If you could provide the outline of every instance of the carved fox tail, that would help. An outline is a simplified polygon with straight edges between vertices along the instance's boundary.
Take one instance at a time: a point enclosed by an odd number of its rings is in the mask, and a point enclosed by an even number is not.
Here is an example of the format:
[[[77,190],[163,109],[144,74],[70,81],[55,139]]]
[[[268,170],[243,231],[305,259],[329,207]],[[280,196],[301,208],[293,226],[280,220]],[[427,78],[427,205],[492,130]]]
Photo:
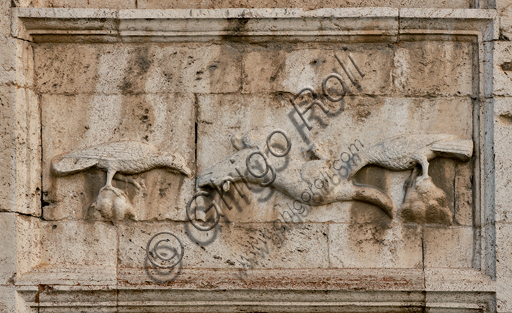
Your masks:
[[[358,186],[354,185],[355,192],[353,196],[353,200],[355,200],[375,205],[382,209],[390,218],[393,218],[393,210],[394,206],[391,198],[385,193],[376,188],[367,186]]]

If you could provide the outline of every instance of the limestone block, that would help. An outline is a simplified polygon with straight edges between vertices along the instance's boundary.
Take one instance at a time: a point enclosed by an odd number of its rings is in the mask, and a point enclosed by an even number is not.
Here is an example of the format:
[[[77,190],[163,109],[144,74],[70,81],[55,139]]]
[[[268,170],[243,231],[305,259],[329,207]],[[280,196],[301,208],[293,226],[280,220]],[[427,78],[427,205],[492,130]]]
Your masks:
[[[8,37],[0,37],[0,71],[1,69],[0,78],[0,85],[10,84],[14,83],[16,70],[15,72],[16,49],[17,43],[15,39]]]
[[[15,290],[13,286],[0,286],[0,313],[4,313],[17,312],[15,308]]]
[[[493,63],[493,75],[494,95],[501,96],[508,96],[512,95],[511,89],[512,83],[512,44],[504,41],[494,42]]]
[[[90,8],[113,9],[136,9],[136,1],[132,0],[111,0],[106,2],[97,0],[33,0],[17,0],[16,2],[18,6],[23,7],[41,7],[43,8],[47,7],[64,8]]]
[[[101,222],[57,221],[50,221],[46,222],[42,222],[40,226],[40,260],[38,267],[55,268],[88,268],[99,267],[105,270],[115,271],[117,260],[117,239],[116,230],[114,226]]]
[[[364,223],[334,224],[329,224],[329,258],[331,267],[338,268],[422,268],[422,256],[421,233],[419,227],[392,223],[388,220],[382,219],[380,222],[376,221]]]
[[[334,98],[344,92],[348,94],[369,94],[386,95],[390,94],[392,87],[391,75],[393,64],[393,46],[381,45],[345,45],[333,47],[324,47],[312,49],[295,45],[288,47],[281,44],[274,44],[263,47],[256,47],[244,53],[243,61],[244,81],[243,92],[255,94],[275,92],[288,92],[296,94],[302,89],[309,86],[315,89],[317,93],[322,93],[322,85],[327,78],[327,88],[332,84],[333,91],[328,91]],[[342,77],[343,87],[333,77],[328,78],[331,73],[337,73]],[[358,81],[359,89],[352,83],[351,79]]]
[[[496,7],[500,15],[500,25],[499,23],[500,31],[500,39],[511,40],[512,38],[512,2],[508,0],[501,0],[496,2]]]
[[[171,92],[192,93],[196,92],[207,93],[215,93],[236,92],[241,86],[240,72],[241,62],[240,53],[234,48],[228,45],[198,44],[184,46],[180,45],[75,45],[68,44],[59,45],[48,44],[36,47],[35,56],[35,73],[39,92],[44,93],[72,94],[81,93],[130,94]]]
[[[41,139],[40,130],[41,126],[39,105],[37,96],[31,89],[25,88],[17,88],[16,92],[16,175],[17,200],[16,209],[17,212],[39,216],[41,215],[41,146]]]
[[[41,102],[43,119],[43,185],[44,199],[47,203],[43,211],[46,219],[56,220],[65,218],[80,219],[92,218],[90,205],[94,203],[101,189],[106,184],[106,171],[97,169],[86,170],[66,176],[58,177],[51,171],[51,161],[58,155],[102,144],[125,140],[147,143],[162,153],[171,154],[183,159],[188,169],[194,169],[194,96],[189,94],[106,95],[92,94],[83,94],[75,96],[55,95],[44,95]],[[193,180],[183,174],[172,173],[165,169],[156,168],[145,172],[143,168],[137,175],[130,175],[128,179],[119,178],[114,180],[114,187],[124,190],[135,211],[134,219],[164,219],[168,218],[181,220],[185,219],[184,207],[193,193]]]
[[[423,0],[401,1],[365,0],[325,1],[321,3],[297,0],[281,1],[277,2],[268,0],[262,1],[243,0],[235,1],[228,0],[198,1],[189,2],[185,1],[168,1],[146,0],[142,0],[138,2],[138,8],[147,9],[183,9],[196,8],[201,9],[224,8],[286,8],[290,7],[307,9],[308,10],[329,7],[329,8],[346,7],[407,7],[420,8],[424,7],[447,8],[468,8],[472,7],[472,2],[467,0],[446,1],[446,0],[429,1]]]
[[[459,225],[468,226],[472,226],[473,222],[473,188],[472,184],[473,178],[473,166],[468,163],[464,164],[457,164],[455,168],[455,179],[454,190],[455,194],[454,199],[455,203],[454,206],[454,223]]]
[[[258,223],[222,224],[207,232],[199,231],[189,224],[159,223],[122,222],[119,227],[119,260],[120,280],[130,279],[131,275],[147,268],[153,272],[158,269],[147,260],[146,251],[147,244],[151,237],[161,232],[169,232],[175,235],[182,243],[184,250],[182,261],[178,268],[231,269],[242,269],[245,263],[247,268],[324,268],[328,266],[327,230],[326,226],[317,224],[296,224],[293,229],[287,227],[282,236],[278,237],[276,229],[271,223]],[[172,244],[172,248],[179,250],[178,244]],[[154,279],[159,280],[158,275],[154,275]]]
[[[11,4],[9,1],[2,1],[0,4],[0,37],[8,36],[10,34],[11,28],[11,16],[10,12]]]
[[[510,203],[510,192],[512,192],[511,178],[509,174],[512,172],[512,157],[509,151],[512,144],[512,98],[496,98],[494,101],[495,114],[494,115],[494,135],[495,165],[496,172],[495,179],[495,186],[496,190],[495,199],[495,219],[499,222],[512,222],[512,207]]]
[[[0,251],[2,251],[0,259],[0,285],[13,285],[14,283],[16,273],[17,247],[16,224],[16,218],[15,213],[2,212],[0,215],[0,227],[2,240],[0,242]]]
[[[16,43],[16,73],[15,77],[17,86],[29,88],[33,88],[34,78],[34,60],[33,49],[30,43],[24,41],[18,40]]]
[[[470,42],[445,42],[427,41],[425,42],[414,42],[402,43],[396,50],[394,54],[394,65],[393,80],[397,91],[404,94],[421,96],[430,95],[457,96],[467,96],[472,95],[472,50]]]
[[[12,130],[15,126],[15,102],[16,91],[14,86],[0,86],[0,102],[2,109],[0,112],[1,123],[0,121],[0,146],[0,162],[6,166],[0,167],[0,181],[1,185],[0,192],[0,198],[4,200],[0,204],[0,211],[14,211],[16,208],[16,172],[15,149],[15,134]]]
[[[424,261],[425,267],[434,267],[439,268],[443,267],[458,268],[472,268],[473,252],[473,229],[469,227],[454,227],[450,228],[425,226],[424,231]]]
[[[496,267],[497,277],[496,281],[497,285],[497,304],[498,312],[512,312],[512,291],[510,283],[512,276],[512,253],[510,249],[512,245],[512,224],[506,223],[496,223]]]
[[[40,233],[41,219],[32,216],[20,215],[16,215],[17,247],[17,266],[16,281],[21,280],[25,274],[29,273],[40,264],[41,250],[41,238]]]

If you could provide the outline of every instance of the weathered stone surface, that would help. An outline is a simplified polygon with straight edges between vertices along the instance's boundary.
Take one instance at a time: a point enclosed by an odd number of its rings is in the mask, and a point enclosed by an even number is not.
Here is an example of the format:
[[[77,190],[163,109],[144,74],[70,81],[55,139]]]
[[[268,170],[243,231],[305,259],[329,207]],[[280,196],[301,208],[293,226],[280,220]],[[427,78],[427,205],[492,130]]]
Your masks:
[[[203,9],[222,8],[271,8],[276,7],[280,8],[293,7],[297,7],[311,10],[326,7],[359,7],[363,6],[380,7],[427,7],[450,8],[467,8],[471,7],[471,2],[465,0],[449,1],[438,0],[434,2],[421,0],[405,1],[360,0],[333,1],[321,2],[298,1],[294,0],[277,2],[268,0],[264,1],[252,1],[248,0],[230,1],[225,0],[219,1],[196,1],[192,2],[180,1],[167,1],[143,0],[138,2],[138,8],[151,9],[178,9],[199,8]]]
[[[88,219],[89,208],[105,183],[106,172],[99,170],[91,170],[63,177],[57,177],[51,173],[51,160],[58,155],[100,144],[125,140],[148,143],[162,152],[179,155],[184,159],[189,168],[194,168],[194,96],[189,94],[152,94],[135,96],[82,94],[76,96],[54,95],[46,95],[42,97],[43,133],[43,148],[46,152],[43,159],[43,185],[44,199],[50,204],[43,209],[45,219]],[[121,181],[114,181],[115,185],[125,191],[137,211],[133,219],[140,220],[169,218],[183,220],[185,215],[182,210],[192,193],[193,181],[182,174],[177,175],[162,169],[155,169],[132,178],[146,186],[139,189],[133,184]],[[77,114],[83,117],[80,121],[70,120],[68,114]]]
[[[512,95],[511,89],[512,83],[511,79],[512,63],[510,63],[512,59],[512,45],[508,42],[496,42],[494,45],[494,58],[493,77],[494,95],[501,96],[508,96]]]
[[[7,252],[15,245],[18,258],[0,271],[1,284],[16,288],[37,311],[144,311],[201,310],[213,300],[210,310],[229,311],[237,298],[237,310],[349,310],[355,306],[361,311],[493,311],[495,298],[502,312],[509,311],[507,229],[501,228],[508,220],[508,99],[490,99],[493,81],[497,97],[508,96],[508,48],[500,43],[493,49],[497,25],[494,10],[461,10],[369,8],[308,10],[326,3],[261,3],[257,5],[303,7],[307,10],[169,10],[15,9],[14,39],[14,76],[10,72],[8,56],[1,62],[9,89],[0,90],[0,99],[7,99],[10,109],[2,110],[3,161],[15,163],[0,173],[7,203],[0,214],[14,220],[3,228],[17,242],[0,244]],[[183,242],[183,259],[166,269],[151,262],[156,259],[169,265],[178,249],[165,239],[153,244],[161,248],[146,251],[149,238],[164,231],[173,233]],[[204,212],[210,201],[198,201],[196,214],[187,214],[187,203],[203,189],[215,194],[215,188],[226,197],[208,212]],[[252,6],[250,2],[224,3],[157,3],[139,0],[129,7],[172,6]],[[335,3],[331,6],[373,5],[426,7],[435,4],[423,2],[380,3],[370,2]],[[17,5],[81,6],[81,2],[20,1]],[[180,303],[184,290],[195,292],[202,306],[192,307],[196,302]],[[224,297],[211,297],[215,289],[247,292],[244,299],[225,292]],[[278,128],[287,134],[289,143],[277,134],[266,144],[267,135]],[[477,5],[458,1],[435,5],[460,7]],[[247,170],[263,171],[265,165],[271,174],[262,179]],[[496,147],[496,168],[504,171],[493,173],[492,139]],[[214,225],[204,232],[195,227],[203,220]],[[255,290],[262,290],[267,297],[256,305]],[[236,169],[241,170],[253,185],[244,185]],[[113,1],[102,8],[122,7],[129,4]],[[495,234],[493,227],[494,202],[499,227]],[[291,149],[285,157],[275,155],[289,145]],[[344,165],[344,174],[333,172],[338,164]],[[269,176],[275,174],[276,181],[264,187]],[[296,294],[290,298],[277,290],[286,290]],[[83,6],[101,5],[91,0]],[[498,191],[494,201],[493,180]],[[309,104],[313,108],[300,117]],[[491,110],[496,103],[494,119]]]
[[[103,222],[88,223],[84,223],[72,221],[50,221],[41,223],[39,231],[40,235],[36,243],[40,248],[40,263],[36,266],[57,269],[62,268],[99,267],[106,270],[115,271],[117,260],[116,252],[117,250],[116,228]]]
[[[42,93],[63,94],[91,93],[112,94],[167,93],[173,92],[188,93],[217,93],[236,92],[241,87],[240,70],[241,65],[240,54],[236,49],[228,45],[199,44],[195,45],[125,45],[121,46],[105,45],[57,45],[49,44],[36,47],[35,56],[35,69],[38,91]]]
[[[45,7],[66,8],[91,8],[114,9],[135,9],[137,1],[133,0],[111,0],[107,2],[103,1],[95,0],[33,0],[17,0],[16,2],[18,6],[23,7],[40,7],[47,8]]]
[[[189,224],[163,223],[151,223],[123,222],[118,227],[119,245],[118,267],[120,272],[119,279],[124,281],[135,279],[134,274],[145,269],[155,281],[165,281],[177,273],[166,275],[164,268],[159,275],[158,269],[148,261],[146,254],[146,247],[151,237],[161,232],[169,232],[177,236],[183,245],[184,253],[180,268],[189,269],[238,269],[244,271],[251,269],[268,268],[325,268],[329,266],[327,236],[327,227],[320,224],[296,224],[290,228],[278,230],[270,223],[221,224],[207,233],[199,231]],[[233,279],[237,279],[237,272],[233,272]],[[172,246],[179,250],[177,244]],[[161,238],[171,237],[167,235]]]
[[[495,162],[496,171],[501,175],[496,175],[495,179],[496,189],[500,191],[500,192],[496,194],[496,221],[501,222],[512,222],[512,208],[510,204],[510,192],[512,192],[511,179],[508,173],[512,172],[512,157],[508,150],[512,143],[512,98],[498,98],[494,100],[495,112],[494,120],[495,126]]]
[[[390,93],[392,89],[391,75],[393,60],[393,46],[381,45],[360,45],[346,52],[347,46],[327,46],[314,49],[306,47],[301,49],[296,45],[288,47],[281,44],[276,44],[263,47],[256,47],[244,53],[243,61],[244,81],[243,92],[251,94],[282,92],[298,93],[302,88],[309,86],[318,89],[330,73],[339,73],[342,77],[348,94],[360,94],[385,95]],[[358,79],[362,88],[361,92],[351,85],[350,78]],[[349,77],[344,70],[339,62],[340,60],[353,76]],[[339,84],[334,92],[341,91]],[[335,78],[330,78],[331,83],[335,82]],[[363,78],[358,71],[362,72]]]
[[[331,266],[337,268],[422,268],[422,246],[420,236],[421,232],[419,228],[415,226],[405,226],[383,221],[379,223],[372,222],[366,223],[340,224],[329,224],[329,257]]]
[[[16,40],[12,38],[8,37],[0,37],[0,71],[0,85],[13,84],[15,80],[15,65],[16,53],[15,55],[16,47]]]
[[[425,227],[423,231],[424,233],[424,261],[425,267],[438,267],[461,268],[472,268],[473,252],[473,229],[468,227],[438,228],[440,227]]]
[[[1,163],[5,165],[0,168],[1,187],[0,190],[0,198],[3,199],[0,205],[0,211],[14,211],[16,207],[16,176],[15,141],[15,133],[12,129],[16,127],[15,100],[15,96],[16,94],[15,87],[9,86],[0,86],[0,104],[3,108],[0,112],[1,120],[0,127],[1,131],[0,134],[1,142],[0,157]]]
[[[396,49],[393,60],[394,64],[393,81],[398,91],[407,95],[418,95],[467,96],[472,94],[472,57],[471,44],[466,42],[452,42],[448,43],[433,41],[431,42],[421,42],[403,43]],[[453,77],[458,77],[454,81]]]
[[[496,243],[497,247],[496,252],[496,269],[499,277],[497,280],[497,287],[498,295],[497,304],[498,312],[508,312],[512,311],[512,290],[510,287],[510,279],[512,279],[512,254],[510,250],[512,243],[512,224],[508,223],[496,223]]]
[[[0,313],[16,312],[15,297],[15,290],[13,286],[5,287],[7,286],[0,286]]]
[[[2,257],[0,257],[0,285],[13,285],[16,272],[16,261],[18,256],[17,251],[17,241],[16,218],[14,213],[1,212],[0,215],[0,229],[2,229],[3,238],[0,242],[0,251],[2,251]]]

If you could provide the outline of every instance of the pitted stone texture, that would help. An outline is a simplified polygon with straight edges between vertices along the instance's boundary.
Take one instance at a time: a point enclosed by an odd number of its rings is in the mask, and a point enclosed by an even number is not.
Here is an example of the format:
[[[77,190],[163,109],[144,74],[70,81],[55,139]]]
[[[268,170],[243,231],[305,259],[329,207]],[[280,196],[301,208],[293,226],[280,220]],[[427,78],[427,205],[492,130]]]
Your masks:
[[[363,223],[339,224],[329,224],[329,256],[331,267],[338,268],[422,268],[422,255],[421,232],[419,227],[402,225],[388,221],[383,218],[380,223],[375,221]]]
[[[441,227],[432,227],[426,226],[423,231],[425,260],[425,267],[431,267],[440,268],[444,267],[453,268],[471,268],[473,257],[473,240],[474,232],[472,228],[468,227],[453,227],[449,228]]]
[[[512,96],[512,43],[503,41],[494,43],[493,62],[493,77],[494,95],[501,96]]]
[[[390,94],[392,89],[391,75],[393,63],[393,47],[386,45],[345,45],[333,47],[329,44],[325,47],[311,48],[307,46],[275,44],[271,44],[264,47],[255,47],[245,52],[243,59],[244,83],[243,92],[255,94],[277,92],[283,92],[298,93],[302,88],[310,86],[318,93],[322,93],[322,84],[329,74],[338,73],[343,78],[344,88],[337,84],[330,93],[335,97],[344,92],[348,94],[361,94],[384,95]],[[350,80],[357,80],[361,87],[359,91]],[[328,81],[329,85],[336,82],[336,79],[331,77]]]
[[[512,253],[510,248],[512,245],[512,224],[508,223],[496,223],[496,265],[497,277],[496,281],[497,285],[497,304],[498,312],[512,312],[512,291],[510,283],[512,279]]]
[[[116,228],[106,223],[100,222],[52,221],[42,222],[40,228],[40,262],[37,267],[44,267],[57,269],[64,268],[99,267],[106,270],[109,269],[114,272],[117,261],[117,241]]]
[[[15,290],[14,286],[0,286],[0,313],[5,313],[18,312],[20,311],[16,311]]]
[[[12,84],[15,82],[16,68],[15,70],[16,48],[17,44],[16,40],[10,37],[0,37],[0,85],[8,84]],[[29,64],[26,65],[29,66]]]
[[[406,95],[429,96],[437,95],[440,96],[469,96],[473,94],[472,89],[472,50],[470,42],[453,42],[427,41],[425,42],[417,42],[403,43],[398,46],[394,54],[394,64],[393,81],[398,93],[402,93]]]
[[[512,98],[494,98],[494,105],[495,110],[494,119],[494,135],[495,165],[496,173],[495,177],[496,195],[495,194],[496,213],[495,218],[497,222],[512,222],[512,206],[510,202],[510,195],[512,191],[512,179],[509,174],[512,170],[512,156],[509,150],[512,145]]]
[[[16,270],[16,261],[18,256],[17,251],[17,240],[16,217],[15,213],[0,212],[0,227],[2,236],[2,240],[0,242],[0,250],[2,253],[0,259],[0,285],[13,285],[15,281]]]
[[[132,274],[142,271],[146,268],[159,269],[146,260],[146,246],[151,237],[160,232],[170,232],[177,236],[184,246],[184,255],[180,266],[185,269],[198,268],[241,269],[243,262],[248,263],[247,259],[254,258],[253,268],[328,268],[327,226],[318,224],[295,224],[293,229],[286,229],[283,235],[276,245],[272,238],[278,232],[271,223],[256,223],[228,224],[223,223],[208,232],[199,231],[189,224],[175,223],[156,223],[124,222],[119,225],[118,233],[119,237],[119,280],[129,280]]]
[[[87,217],[89,206],[94,200],[105,183],[106,173],[100,170],[91,170],[63,177],[56,177],[50,172],[52,158],[60,154],[74,151],[95,145],[117,141],[130,140],[149,143],[163,153],[181,155],[189,168],[194,169],[194,96],[187,94],[152,94],[132,96],[114,95],[82,94],[75,96],[53,95],[42,95],[43,133],[43,148],[45,152],[43,162],[43,187],[45,199],[50,203],[43,211],[46,219],[83,219]],[[185,219],[184,207],[192,193],[193,179],[169,172],[164,169],[155,169],[130,177],[146,186],[138,189],[132,184],[120,181],[114,181],[115,185],[126,192],[136,211],[135,219],[170,218]],[[82,116],[79,120],[69,120],[70,115]]]
[[[16,0],[17,5],[21,7],[38,7],[45,8],[49,7],[62,8],[89,8],[112,9],[135,9],[137,1],[133,0],[111,0],[107,1],[95,0]]]
[[[369,0],[353,0],[335,1],[331,0],[322,2],[313,2],[297,0],[280,1],[278,2],[270,0],[261,1],[245,0],[231,1],[233,0],[220,0],[198,1],[189,2],[182,0],[176,1],[138,0],[138,8],[149,9],[179,9],[198,8],[202,9],[223,8],[291,8],[317,9],[327,7],[331,8],[344,7],[407,7],[420,8],[424,7],[447,8],[472,8],[472,2],[467,0],[446,1],[446,0],[429,1],[423,0],[399,1]]]
[[[16,211],[16,177],[15,138],[15,133],[13,130],[16,126],[15,100],[16,92],[16,88],[13,86],[0,86],[0,104],[2,108],[0,112],[0,140],[0,162],[5,165],[0,168],[0,179],[1,183],[0,194],[0,198],[3,199],[0,203],[0,211]]]
[[[35,69],[38,91],[42,93],[63,94],[92,93],[116,94],[165,93],[175,92],[186,93],[216,93],[237,92],[241,87],[241,60],[240,53],[234,48],[228,45],[207,44],[167,45],[154,44],[150,45],[93,45],[47,44],[36,47],[35,56]]]

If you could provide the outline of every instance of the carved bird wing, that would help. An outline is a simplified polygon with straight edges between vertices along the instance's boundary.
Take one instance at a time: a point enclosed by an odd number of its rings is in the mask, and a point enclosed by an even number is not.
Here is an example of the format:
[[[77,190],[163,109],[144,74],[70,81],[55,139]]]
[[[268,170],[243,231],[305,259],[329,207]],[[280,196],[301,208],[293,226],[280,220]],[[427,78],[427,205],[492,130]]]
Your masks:
[[[121,141],[119,142],[115,142],[103,144],[75,151],[55,157],[52,163],[53,172],[58,175],[63,175],[72,174],[94,166],[101,160],[113,160],[122,161],[139,160],[146,157],[149,153],[158,154],[157,150],[148,144],[131,141]]]
[[[80,158],[108,159],[119,160],[130,160],[145,158],[148,154],[153,153],[158,154],[157,150],[148,144],[130,141],[121,141],[119,142],[115,142],[98,145],[69,153],[68,156]]]

